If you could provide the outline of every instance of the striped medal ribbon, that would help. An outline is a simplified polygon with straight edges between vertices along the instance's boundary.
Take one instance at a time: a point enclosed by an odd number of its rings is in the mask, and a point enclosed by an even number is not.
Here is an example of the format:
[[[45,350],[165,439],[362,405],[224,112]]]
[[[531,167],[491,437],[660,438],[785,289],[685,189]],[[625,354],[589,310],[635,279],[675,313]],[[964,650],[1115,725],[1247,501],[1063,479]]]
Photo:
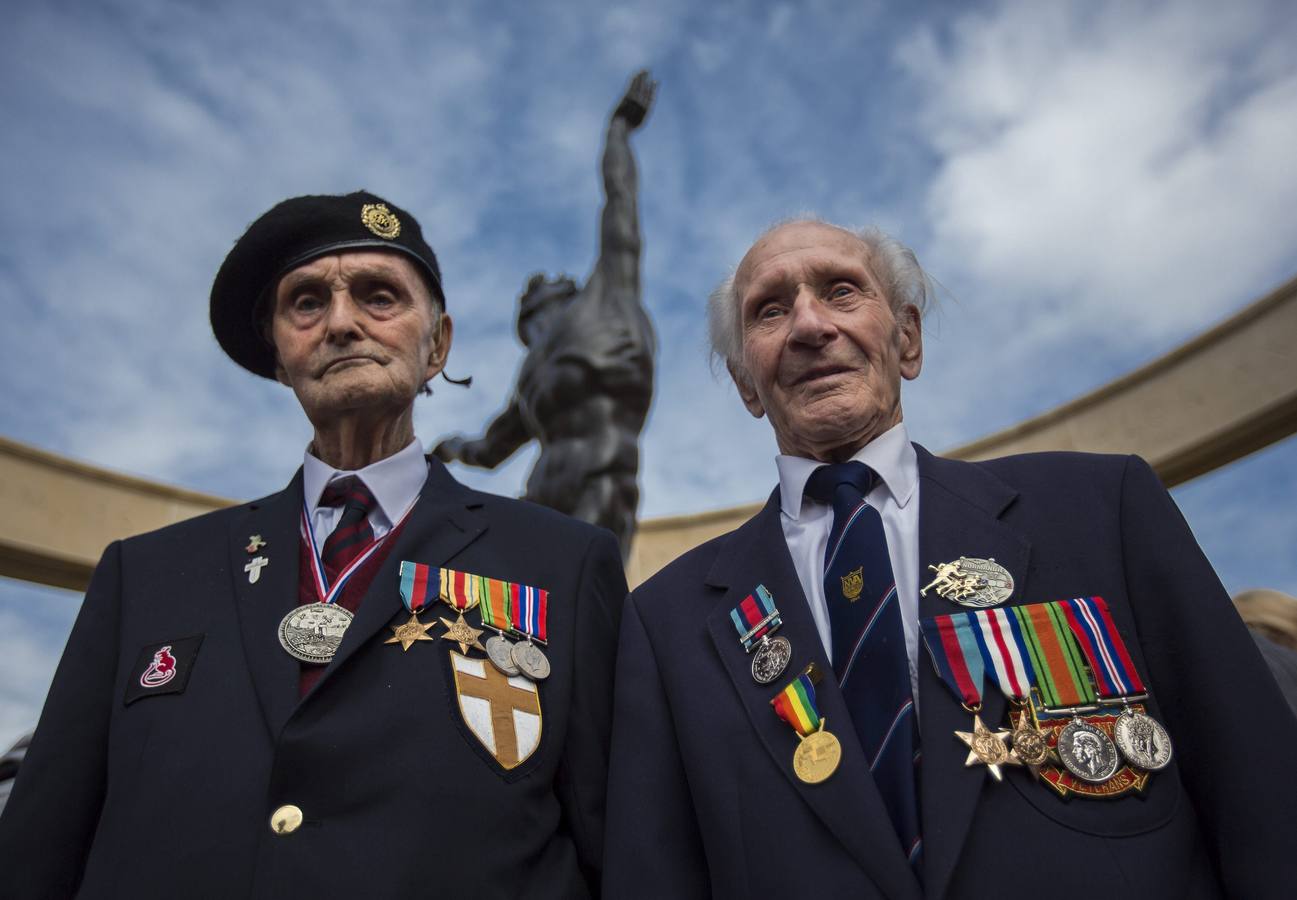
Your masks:
[[[512,611],[515,619],[514,631],[523,635],[526,639],[513,645],[510,651],[511,662],[523,675],[533,681],[543,680],[551,673],[548,659],[538,645],[547,643],[548,590],[520,584],[509,584]]]
[[[485,647],[489,659],[496,669],[510,677],[522,674],[521,669],[513,660],[514,644],[505,636],[513,630],[513,593],[509,582],[474,574],[480,600],[479,611],[482,627],[496,631],[494,635],[486,640]]]
[[[793,757],[794,774],[804,783],[817,784],[829,778],[837,768],[841,757],[841,746],[836,736],[826,730],[826,720],[820,715],[816,701],[815,682],[819,680],[819,670],[812,666],[789,683],[770,701],[777,715],[791,727],[800,739]]]
[[[786,638],[779,636],[772,637],[782,624],[781,616],[768,589],[759,584],[752,594],[747,595],[739,604],[730,611],[730,617],[745,651],[750,654],[756,649],[750,666],[753,679],[760,684],[769,684],[782,675],[791,657],[791,644]]]

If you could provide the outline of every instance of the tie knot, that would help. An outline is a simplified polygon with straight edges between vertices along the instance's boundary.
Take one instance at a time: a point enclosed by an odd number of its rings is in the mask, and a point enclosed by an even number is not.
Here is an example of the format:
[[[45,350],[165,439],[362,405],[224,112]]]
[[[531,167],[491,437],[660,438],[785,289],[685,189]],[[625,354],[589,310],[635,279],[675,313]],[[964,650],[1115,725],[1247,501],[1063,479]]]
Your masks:
[[[366,514],[376,506],[376,500],[372,493],[362,480],[356,476],[352,475],[334,480],[327,485],[321,497],[320,507],[342,507],[346,509],[354,509]]]
[[[819,467],[812,473],[805,486],[804,494],[822,503],[833,505],[838,488],[846,484],[858,492],[858,498],[868,494],[874,484],[875,474],[866,464],[856,461],[826,465]]]

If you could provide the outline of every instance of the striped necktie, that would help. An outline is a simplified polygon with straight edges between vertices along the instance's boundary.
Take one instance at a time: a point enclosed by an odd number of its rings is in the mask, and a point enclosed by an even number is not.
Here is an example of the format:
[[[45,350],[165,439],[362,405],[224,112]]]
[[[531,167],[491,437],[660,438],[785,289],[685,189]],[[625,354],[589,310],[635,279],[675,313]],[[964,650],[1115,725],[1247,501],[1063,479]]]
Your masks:
[[[900,608],[881,517],[865,500],[876,476],[866,465],[855,461],[823,466],[813,472],[804,490],[808,496],[833,507],[833,521],[825,553],[824,594],[831,624],[834,671],[877,786],[908,859],[917,870],[921,852],[916,776],[918,736]]]
[[[324,543],[321,554],[321,559],[331,586],[336,580],[338,575],[350,563],[364,552],[374,540],[374,534],[367,515],[376,505],[376,500],[366,485],[357,476],[347,476],[329,483],[321,498],[320,507],[342,507],[342,513],[336,525]]]

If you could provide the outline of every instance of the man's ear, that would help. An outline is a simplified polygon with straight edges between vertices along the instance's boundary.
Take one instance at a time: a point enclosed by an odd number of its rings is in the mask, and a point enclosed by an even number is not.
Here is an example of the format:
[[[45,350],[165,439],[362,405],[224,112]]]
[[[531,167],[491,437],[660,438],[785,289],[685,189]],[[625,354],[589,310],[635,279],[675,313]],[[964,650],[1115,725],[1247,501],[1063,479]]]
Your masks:
[[[449,313],[442,313],[435,327],[427,362],[425,377],[425,382],[431,381],[444,368],[453,340],[453,321]]]
[[[745,406],[751,415],[756,418],[762,418],[765,413],[764,407],[753,385],[741,368],[731,361],[727,361],[726,366],[735,384],[738,393]]]
[[[897,318],[900,364],[900,373],[906,380],[912,380],[918,377],[921,371],[923,358],[922,327],[921,315],[917,307],[907,303],[898,313]]]

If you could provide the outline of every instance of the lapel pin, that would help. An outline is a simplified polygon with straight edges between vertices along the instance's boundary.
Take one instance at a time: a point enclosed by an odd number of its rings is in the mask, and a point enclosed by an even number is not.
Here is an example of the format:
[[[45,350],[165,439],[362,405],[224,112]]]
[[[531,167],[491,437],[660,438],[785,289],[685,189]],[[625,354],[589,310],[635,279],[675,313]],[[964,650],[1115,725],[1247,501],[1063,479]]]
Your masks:
[[[267,542],[258,534],[251,535],[249,544],[245,547],[245,551],[250,554],[254,554],[263,547],[267,546]]]
[[[262,568],[269,564],[268,558],[261,556],[256,556],[244,566],[244,571],[248,573],[248,580],[249,584],[253,584],[258,583]]]

